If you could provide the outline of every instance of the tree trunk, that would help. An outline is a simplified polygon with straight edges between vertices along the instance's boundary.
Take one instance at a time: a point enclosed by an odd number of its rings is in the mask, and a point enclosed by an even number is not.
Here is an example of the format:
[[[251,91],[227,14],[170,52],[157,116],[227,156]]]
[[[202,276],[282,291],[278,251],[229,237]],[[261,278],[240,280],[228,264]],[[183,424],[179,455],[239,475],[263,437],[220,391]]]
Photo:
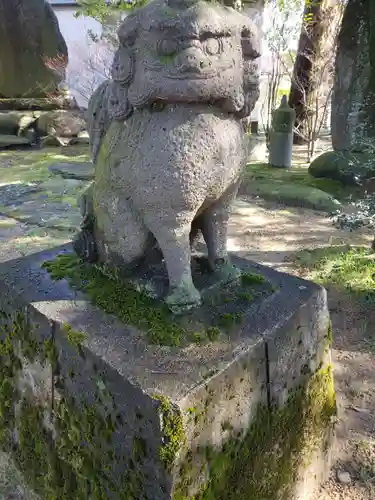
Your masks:
[[[328,76],[331,72],[337,31],[337,16],[339,12],[339,0],[306,0],[301,31],[293,73],[289,98],[289,104],[296,112],[294,144],[302,144],[308,142],[309,132],[308,128],[309,113],[317,113],[319,109],[314,109],[319,103],[311,104],[311,97],[318,87],[327,84]]]

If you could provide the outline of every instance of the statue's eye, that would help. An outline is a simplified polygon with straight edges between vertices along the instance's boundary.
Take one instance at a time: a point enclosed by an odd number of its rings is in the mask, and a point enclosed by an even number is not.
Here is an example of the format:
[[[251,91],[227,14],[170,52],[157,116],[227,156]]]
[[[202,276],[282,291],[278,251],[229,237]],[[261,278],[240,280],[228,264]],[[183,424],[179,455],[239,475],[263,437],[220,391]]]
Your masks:
[[[208,38],[202,42],[202,46],[204,51],[209,55],[217,55],[221,53],[222,51],[222,45],[219,39],[217,38]]]
[[[167,55],[172,55],[178,51],[178,45],[179,47],[178,41],[177,39],[169,38],[167,39],[161,40],[158,44],[158,51],[160,55],[169,56]]]

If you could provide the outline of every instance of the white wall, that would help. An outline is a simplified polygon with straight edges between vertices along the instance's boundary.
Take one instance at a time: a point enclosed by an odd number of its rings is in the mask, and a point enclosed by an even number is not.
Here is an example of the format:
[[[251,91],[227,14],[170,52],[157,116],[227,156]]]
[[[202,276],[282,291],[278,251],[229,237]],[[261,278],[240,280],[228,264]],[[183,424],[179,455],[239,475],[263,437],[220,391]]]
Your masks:
[[[81,16],[77,18],[74,17],[74,7],[58,7],[54,6],[54,11],[58,19],[61,32],[64,37],[68,47],[69,59],[67,71],[67,83],[71,92],[81,107],[86,107],[88,100],[95,89],[108,75],[112,60],[113,55],[109,46],[102,42],[93,42],[88,33],[90,31],[100,36],[102,28],[100,23],[91,18]]]

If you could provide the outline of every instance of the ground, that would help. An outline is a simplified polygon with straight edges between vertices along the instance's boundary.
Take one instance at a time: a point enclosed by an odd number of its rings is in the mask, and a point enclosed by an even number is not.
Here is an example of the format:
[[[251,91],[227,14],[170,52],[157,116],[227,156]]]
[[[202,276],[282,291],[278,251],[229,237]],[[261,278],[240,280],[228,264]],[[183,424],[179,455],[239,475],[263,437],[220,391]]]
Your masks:
[[[317,182],[307,175],[303,159],[295,157],[295,168],[288,172],[268,170],[264,165],[256,164],[248,167],[246,182],[234,207],[230,222],[228,246],[242,255],[283,271],[297,274],[323,283],[327,287],[334,332],[333,354],[339,410],[334,466],[331,479],[325,486],[317,500],[371,500],[375,498],[375,358],[375,312],[372,292],[375,288],[375,261],[370,253],[349,252],[341,245],[364,246],[368,249],[373,235],[365,230],[350,233],[333,227],[327,213],[340,202],[345,203],[347,195],[358,193],[344,190],[337,184]],[[79,224],[76,198],[88,183],[86,179],[64,178],[47,170],[52,162],[87,161],[87,152],[84,148],[54,149],[26,152],[0,152],[0,262],[68,241]],[[19,475],[5,455],[0,455],[0,500],[35,500],[34,496],[26,490]],[[350,479],[350,484],[343,484],[343,479]],[[321,209],[316,211],[305,206]]]

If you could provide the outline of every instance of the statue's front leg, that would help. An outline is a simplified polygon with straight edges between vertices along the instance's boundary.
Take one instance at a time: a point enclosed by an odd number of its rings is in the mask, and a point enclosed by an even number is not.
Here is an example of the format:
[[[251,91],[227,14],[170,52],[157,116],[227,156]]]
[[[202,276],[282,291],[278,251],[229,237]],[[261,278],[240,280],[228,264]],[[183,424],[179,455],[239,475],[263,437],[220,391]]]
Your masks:
[[[228,189],[217,202],[206,210],[202,217],[201,230],[207,246],[209,265],[211,269],[217,276],[219,281],[226,282],[230,282],[238,279],[241,275],[241,271],[231,264],[228,254],[227,247],[227,231],[231,205],[236,197],[240,181],[237,182],[228,188]]]
[[[160,218],[154,215],[149,215],[145,217],[145,223],[155,236],[163,255],[167,270],[169,279],[169,292],[165,300],[171,311],[175,313],[181,313],[194,307],[201,304],[201,297],[192,280],[190,239],[191,223],[194,214],[181,214],[177,217],[172,213],[170,217]]]

